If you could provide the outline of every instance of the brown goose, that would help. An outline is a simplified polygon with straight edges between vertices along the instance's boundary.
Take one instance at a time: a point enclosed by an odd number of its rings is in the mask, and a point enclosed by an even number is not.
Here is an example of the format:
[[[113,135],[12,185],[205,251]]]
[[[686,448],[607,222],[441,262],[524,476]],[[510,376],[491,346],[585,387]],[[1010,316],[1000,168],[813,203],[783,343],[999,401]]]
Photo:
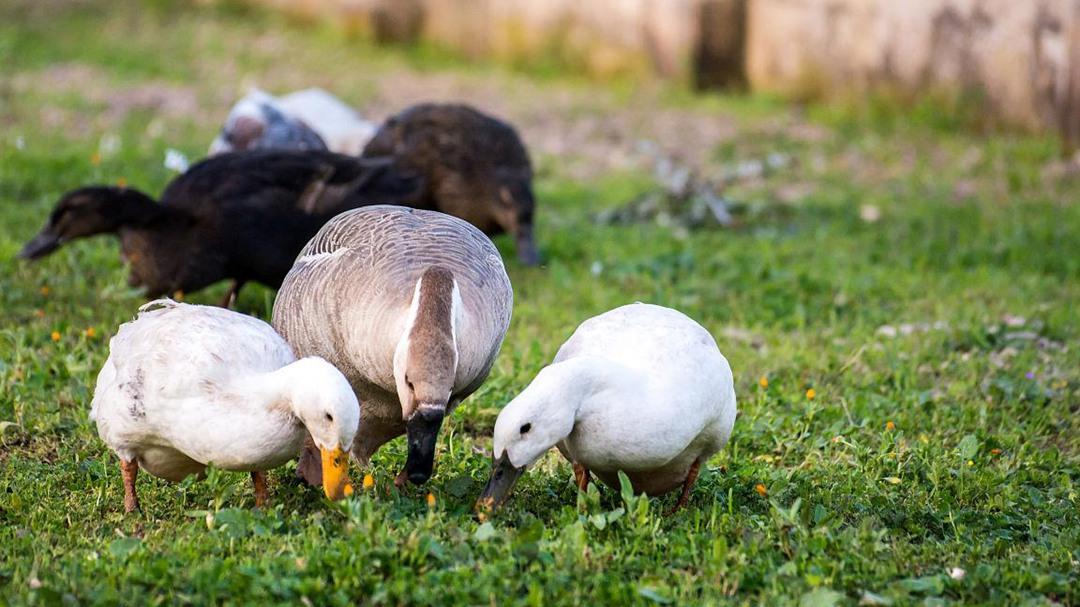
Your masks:
[[[382,444],[405,433],[408,438],[408,459],[396,482],[425,483],[433,469],[435,441],[444,416],[479,387],[489,373],[510,322],[513,293],[498,250],[484,234],[463,220],[437,212],[381,205],[347,211],[329,221],[304,248],[280,288],[273,310],[273,324],[300,356],[321,356],[345,373],[361,402],[361,422],[352,453],[363,466]],[[318,453],[309,446],[301,459],[299,473],[314,484],[321,480]]]
[[[363,157],[393,156],[404,166],[424,176],[425,186],[418,199],[410,201],[410,206],[441,211],[464,219],[491,235],[506,232],[515,238],[519,260],[526,265],[534,265],[540,261],[533,235],[534,198],[532,188],[532,169],[528,153],[517,132],[511,125],[462,104],[419,104],[411,107],[388,119],[364,149]]]

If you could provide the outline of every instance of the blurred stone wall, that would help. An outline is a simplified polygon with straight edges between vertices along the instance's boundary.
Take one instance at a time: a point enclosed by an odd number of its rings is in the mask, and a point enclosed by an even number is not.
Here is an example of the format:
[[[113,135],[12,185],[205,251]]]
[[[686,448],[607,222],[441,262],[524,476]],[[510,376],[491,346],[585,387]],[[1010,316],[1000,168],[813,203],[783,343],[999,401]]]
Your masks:
[[[826,94],[884,88],[906,92],[933,90],[977,91],[993,114],[1011,123],[1034,128],[1054,128],[1076,139],[1080,125],[1080,0],[751,0],[747,28],[747,71],[753,88],[799,95]]]
[[[576,65],[591,73],[602,76],[618,73],[654,72],[669,78],[685,73],[695,32],[693,12],[697,0],[423,0],[425,11],[424,35],[429,39],[461,50],[472,56],[489,56],[512,61],[528,61],[536,57],[543,57],[565,64]]]
[[[880,89],[907,94],[928,91],[976,91],[994,116],[1010,123],[1031,128],[1058,130],[1075,144],[1080,142],[1080,0],[261,0],[281,7],[336,17],[357,28],[369,30],[381,42],[411,42],[424,39],[470,56],[533,64],[547,60],[600,76],[656,74],[706,88],[736,86],[808,97],[842,95]]]

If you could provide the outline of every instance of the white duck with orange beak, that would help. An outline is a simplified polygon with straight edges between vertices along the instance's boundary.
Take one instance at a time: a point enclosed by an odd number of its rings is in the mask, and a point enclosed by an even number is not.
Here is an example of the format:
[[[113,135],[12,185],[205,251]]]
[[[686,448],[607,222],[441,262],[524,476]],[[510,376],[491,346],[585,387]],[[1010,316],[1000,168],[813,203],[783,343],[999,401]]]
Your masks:
[[[347,474],[347,455],[359,427],[359,404],[347,380],[334,366],[317,356],[296,360],[291,347],[264,321],[221,308],[183,304],[165,299],[144,304],[136,320],[123,324],[110,342],[110,354],[99,374],[90,414],[103,441],[120,457],[125,489],[125,511],[139,507],[134,482],[139,469],[173,482],[204,471],[209,464],[225,470],[250,472],[255,486],[256,505],[262,506],[267,500],[265,472],[295,458],[309,432],[322,454],[325,495],[336,500],[351,492]]]

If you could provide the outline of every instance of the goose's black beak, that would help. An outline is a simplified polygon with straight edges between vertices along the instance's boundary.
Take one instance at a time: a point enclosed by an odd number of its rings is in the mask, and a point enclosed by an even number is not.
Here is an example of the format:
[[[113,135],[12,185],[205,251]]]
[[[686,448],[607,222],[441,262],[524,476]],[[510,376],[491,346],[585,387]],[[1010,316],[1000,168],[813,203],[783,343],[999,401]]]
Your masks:
[[[504,502],[513,486],[524,471],[525,467],[515,467],[511,462],[508,455],[504,450],[502,457],[495,461],[490,479],[484,490],[476,503],[475,509],[481,519],[498,508]]]
[[[405,472],[409,481],[418,485],[427,481],[433,473],[435,448],[438,435],[445,413],[445,405],[439,405],[421,405],[406,423],[406,431],[408,446],[408,454],[405,466]]]
[[[35,260],[45,256],[51,253],[60,247],[61,242],[59,237],[45,230],[43,230],[23,246],[16,256],[20,259]]]

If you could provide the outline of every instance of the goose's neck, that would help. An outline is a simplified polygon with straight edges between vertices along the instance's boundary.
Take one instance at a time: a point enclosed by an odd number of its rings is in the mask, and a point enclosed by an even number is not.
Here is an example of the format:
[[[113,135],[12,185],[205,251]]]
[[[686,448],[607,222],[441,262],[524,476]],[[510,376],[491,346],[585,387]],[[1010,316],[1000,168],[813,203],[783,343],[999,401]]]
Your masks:
[[[463,312],[457,283],[451,271],[442,267],[436,266],[427,269],[417,280],[404,325],[394,356],[394,373],[399,395],[415,391],[417,400],[423,403],[438,401],[446,402],[452,390],[458,363],[458,330]]]

